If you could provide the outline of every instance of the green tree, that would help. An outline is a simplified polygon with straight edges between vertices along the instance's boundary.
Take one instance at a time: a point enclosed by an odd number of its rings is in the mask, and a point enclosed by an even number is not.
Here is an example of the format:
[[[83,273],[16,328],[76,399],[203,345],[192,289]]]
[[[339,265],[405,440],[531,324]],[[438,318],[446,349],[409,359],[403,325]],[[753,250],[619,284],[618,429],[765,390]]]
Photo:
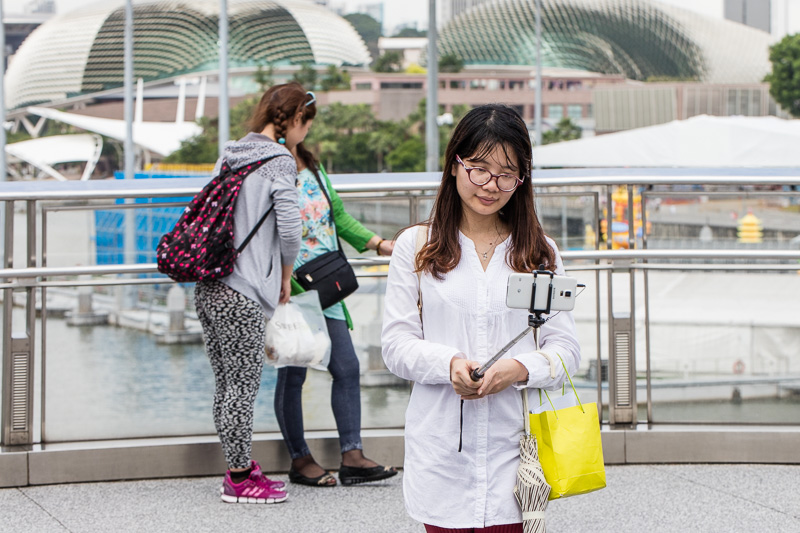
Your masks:
[[[401,122],[389,121],[379,121],[375,129],[371,132],[368,143],[369,149],[375,154],[377,166],[377,171],[389,170],[390,171],[394,170],[391,166],[386,164],[386,156],[396,148],[409,137],[408,127]]]
[[[377,122],[368,104],[348,105],[336,103],[319,109],[312,128],[306,138],[305,143],[323,162],[329,172],[366,172],[377,171],[377,160],[373,157],[369,144],[370,136],[377,126]]]
[[[405,38],[412,37],[410,38],[423,37],[427,37],[427,30],[419,30],[415,28],[405,27],[407,28],[403,28],[392,37]]]
[[[387,155],[386,162],[394,172],[420,172],[425,170],[425,154],[426,146],[420,135],[414,134],[404,141]]]
[[[259,86],[261,92],[264,92],[275,83],[273,78],[274,70],[272,63],[267,64],[266,69],[262,63],[259,63],[256,71],[254,75],[254,80]]]
[[[454,54],[447,54],[440,56],[438,63],[439,71],[443,73],[460,73],[464,66],[463,60],[458,56]]]
[[[310,63],[302,63],[299,71],[295,72],[292,79],[301,84],[305,88],[312,91],[316,89],[318,76],[316,71]]]
[[[322,91],[343,90],[349,90],[351,78],[349,72],[340,69],[335,65],[329,65],[324,75],[320,81],[320,87]]]
[[[369,15],[361,13],[353,13],[344,16],[366,43],[368,50],[374,61],[379,56],[378,41],[382,34],[380,21],[379,22]]]
[[[390,73],[402,72],[402,64],[403,58],[399,51],[388,51],[381,55],[374,64],[373,70],[377,72]]]
[[[764,81],[770,84],[769,93],[781,107],[795,117],[800,117],[800,34],[788,35],[770,48],[769,59],[772,65],[772,72],[767,74]]]
[[[579,139],[582,131],[580,127],[573,123],[569,117],[563,117],[558,123],[554,129],[547,131],[542,134],[542,144],[545,145],[558,142]]]

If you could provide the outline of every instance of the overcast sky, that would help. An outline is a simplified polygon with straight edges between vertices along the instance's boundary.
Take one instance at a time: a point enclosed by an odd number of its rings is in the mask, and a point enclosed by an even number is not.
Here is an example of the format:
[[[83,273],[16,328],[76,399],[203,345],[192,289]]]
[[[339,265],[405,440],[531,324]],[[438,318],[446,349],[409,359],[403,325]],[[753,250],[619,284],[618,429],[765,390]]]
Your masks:
[[[385,28],[390,31],[397,25],[411,21],[427,24],[428,0],[384,0],[384,6]],[[81,6],[97,2],[99,0],[55,0],[57,13],[62,14]],[[4,8],[7,13],[22,13],[30,0],[2,0]],[[377,0],[332,0],[330,5],[345,5],[348,10],[355,11],[359,6],[372,3]]]

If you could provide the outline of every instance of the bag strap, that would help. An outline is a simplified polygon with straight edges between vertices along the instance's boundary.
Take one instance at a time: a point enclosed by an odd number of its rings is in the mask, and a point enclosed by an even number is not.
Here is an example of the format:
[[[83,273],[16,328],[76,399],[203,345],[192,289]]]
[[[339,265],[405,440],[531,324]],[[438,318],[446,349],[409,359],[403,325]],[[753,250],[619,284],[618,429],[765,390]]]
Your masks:
[[[413,256],[415,262],[416,261],[416,257],[426,243],[428,236],[428,227],[424,225],[419,225],[417,233],[415,247],[415,252]],[[418,301],[417,303],[420,320],[422,322],[422,303],[421,282],[422,272],[417,270],[418,284]]]
[[[341,242],[338,235],[338,229],[335,222],[334,208],[326,186],[322,182],[322,180],[319,175],[319,168],[316,171],[309,169],[315,177],[323,194],[328,202],[330,211],[331,223],[335,234],[339,250],[343,255]]]
[[[242,253],[243,251],[260,228],[270,213],[274,208],[274,201],[273,203],[263,216],[260,219],[244,240],[237,250],[237,255]],[[255,168],[251,170],[248,175],[253,173],[270,160],[283,156],[288,156],[288,154],[275,154],[255,164]],[[241,170],[241,167],[240,169],[233,172],[237,172]],[[223,162],[227,165],[227,160]]]

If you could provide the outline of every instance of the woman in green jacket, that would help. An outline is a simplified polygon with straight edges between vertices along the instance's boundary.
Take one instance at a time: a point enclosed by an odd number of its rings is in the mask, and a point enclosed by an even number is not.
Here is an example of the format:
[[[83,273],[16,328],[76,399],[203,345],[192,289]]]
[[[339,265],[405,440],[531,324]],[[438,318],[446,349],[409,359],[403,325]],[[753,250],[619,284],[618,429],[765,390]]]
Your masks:
[[[331,402],[339,436],[342,460],[338,479],[345,485],[381,480],[398,474],[395,468],[379,465],[363,455],[360,431],[360,379],[359,364],[349,332],[352,327],[351,319],[343,302],[339,302],[323,310],[332,346],[328,369],[332,376]],[[365,228],[345,211],[341,200],[311,153],[300,142],[293,151],[298,167],[297,183],[302,224],[302,243],[294,269],[323,254],[338,249],[337,235],[361,252],[371,249],[384,256],[391,255],[395,242],[383,239]],[[304,438],[302,407],[302,387],[306,377],[306,367],[282,367],[278,371],[274,402],[276,416],[292,461],[289,476],[290,482],[325,487],[335,486],[338,481],[314,460]],[[292,279],[292,295],[304,290]]]

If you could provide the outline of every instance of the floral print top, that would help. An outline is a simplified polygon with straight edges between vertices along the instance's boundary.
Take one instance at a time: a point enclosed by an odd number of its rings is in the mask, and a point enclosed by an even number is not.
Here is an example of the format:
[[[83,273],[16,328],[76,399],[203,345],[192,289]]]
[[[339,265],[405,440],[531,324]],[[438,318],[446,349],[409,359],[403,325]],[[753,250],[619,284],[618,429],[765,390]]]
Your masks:
[[[312,171],[307,168],[298,173],[297,184],[299,195],[299,204],[302,223],[302,238],[300,251],[294,264],[294,270],[315,258],[328,252],[337,250],[338,246],[331,215],[331,206],[321,188],[319,182]],[[344,310],[341,301],[323,310],[323,314],[328,318],[345,320]]]

